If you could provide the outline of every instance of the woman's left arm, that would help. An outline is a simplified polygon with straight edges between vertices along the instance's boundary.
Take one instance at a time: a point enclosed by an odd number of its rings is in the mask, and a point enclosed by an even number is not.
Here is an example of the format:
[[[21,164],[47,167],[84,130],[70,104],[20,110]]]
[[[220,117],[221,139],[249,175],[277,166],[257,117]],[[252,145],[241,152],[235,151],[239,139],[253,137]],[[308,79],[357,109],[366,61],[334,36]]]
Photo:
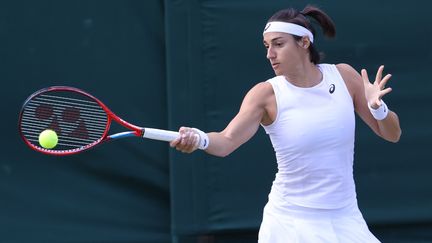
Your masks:
[[[384,139],[391,142],[398,142],[401,135],[401,130],[398,117],[396,113],[388,109],[387,105],[381,99],[386,95],[393,90],[389,87],[385,87],[391,77],[390,73],[383,77],[382,77],[384,66],[379,66],[374,83],[370,83],[367,72],[364,68],[361,72],[361,76],[350,66],[346,64],[339,64],[338,68],[348,87],[352,96],[356,112],[369,127],[378,135]]]

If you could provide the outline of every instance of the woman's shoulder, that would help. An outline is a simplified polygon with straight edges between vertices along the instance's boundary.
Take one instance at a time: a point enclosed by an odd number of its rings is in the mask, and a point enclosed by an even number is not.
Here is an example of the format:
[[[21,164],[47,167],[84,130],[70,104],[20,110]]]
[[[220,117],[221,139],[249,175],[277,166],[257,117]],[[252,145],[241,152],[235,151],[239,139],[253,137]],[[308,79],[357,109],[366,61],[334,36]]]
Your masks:
[[[340,63],[335,65],[343,79],[351,95],[354,97],[356,93],[360,91],[363,84],[362,79],[360,75],[351,65],[344,63]]]
[[[351,65],[344,63],[338,63],[340,64],[335,64],[336,67],[343,77],[346,78],[343,76],[349,77],[357,75],[358,73]]]
[[[244,98],[244,100],[257,105],[262,106],[266,106],[269,101],[274,95],[274,91],[271,83],[267,81],[263,81],[256,84],[249,90]]]
[[[275,80],[273,79],[268,79],[270,80],[260,82],[256,84],[250,89],[249,93],[252,93],[256,95],[268,95],[272,93],[273,93],[272,80]]]
[[[344,63],[334,64],[320,63],[319,66],[321,70],[331,72],[337,72],[341,75],[342,79],[346,82],[349,82],[357,78],[355,77],[359,74],[358,73],[351,65]]]

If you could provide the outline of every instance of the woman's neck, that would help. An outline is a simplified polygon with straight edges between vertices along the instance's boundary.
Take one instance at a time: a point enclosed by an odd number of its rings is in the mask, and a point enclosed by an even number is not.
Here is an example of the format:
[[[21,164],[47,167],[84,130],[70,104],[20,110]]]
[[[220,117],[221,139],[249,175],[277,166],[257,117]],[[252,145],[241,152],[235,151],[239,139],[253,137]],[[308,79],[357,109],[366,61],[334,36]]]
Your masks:
[[[314,64],[310,62],[306,63],[302,63],[294,67],[285,74],[284,75],[287,80],[294,85],[299,87],[303,87],[305,88],[314,86],[321,82],[322,78],[322,74],[317,65]]]

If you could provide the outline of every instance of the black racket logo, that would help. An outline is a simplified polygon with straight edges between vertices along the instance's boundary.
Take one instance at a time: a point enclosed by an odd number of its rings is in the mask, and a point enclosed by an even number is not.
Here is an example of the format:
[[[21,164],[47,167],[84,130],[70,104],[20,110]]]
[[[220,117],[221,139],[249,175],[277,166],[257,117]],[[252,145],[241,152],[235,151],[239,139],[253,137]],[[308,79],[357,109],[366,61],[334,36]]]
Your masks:
[[[89,139],[88,131],[84,121],[81,119],[80,110],[77,108],[72,106],[68,107],[56,107],[52,105],[46,104],[39,104],[34,111],[34,117],[38,119],[42,122],[50,122],[46,129],[50,129],[56,131],[57,135],[62,136],[62,135],[76,138],[85,139]]]

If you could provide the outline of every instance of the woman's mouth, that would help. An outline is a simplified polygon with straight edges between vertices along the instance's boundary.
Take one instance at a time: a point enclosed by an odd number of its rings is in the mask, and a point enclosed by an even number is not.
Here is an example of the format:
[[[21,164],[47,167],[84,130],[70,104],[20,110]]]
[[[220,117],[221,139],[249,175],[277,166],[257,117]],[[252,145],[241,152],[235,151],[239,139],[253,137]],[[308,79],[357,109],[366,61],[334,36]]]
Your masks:
[[[272,67],[273,69],[277,69],[279,65],[279,63],[272,63]]]

